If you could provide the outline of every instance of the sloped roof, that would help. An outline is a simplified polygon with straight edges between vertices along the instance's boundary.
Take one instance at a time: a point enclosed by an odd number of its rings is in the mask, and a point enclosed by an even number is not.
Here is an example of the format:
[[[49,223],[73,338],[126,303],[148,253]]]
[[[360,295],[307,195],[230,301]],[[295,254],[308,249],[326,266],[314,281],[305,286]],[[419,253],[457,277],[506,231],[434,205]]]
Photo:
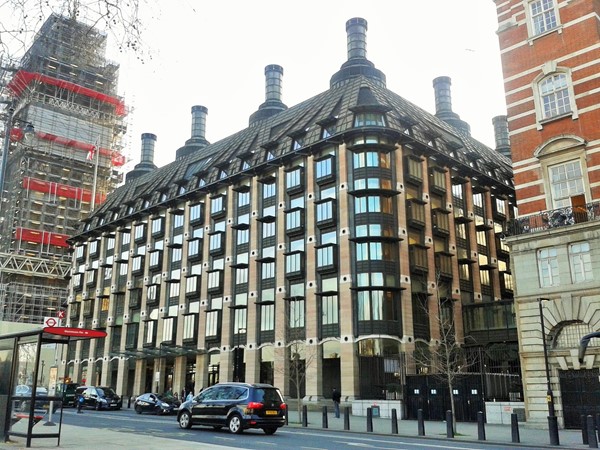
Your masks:
[[[353,125],[355,111],[362,109],[385,112],[387,119],[386,132],[397,134],[397,141],[411,145],[426,154],[435,155],[466,175],[477,177],[481,185],[492,186],[508,196],[513,194],[511,160],[384,87],[376,80],[360,75],[272,116],[217,142],[208,145],[185,157],[122,186],[109,195],[105,203],[86,220],[88,231],[111,222],[108,213],[120,212],[118,220],[124,218],[126,205],[135,205],[139,215],[143,197],[149,200],[149,209],[161,208],[183,197],[190,198],[195,191],[215,192],[225,183],[229,183],[270,170],[297,154],[309,154],[324,144],[321,131],[323,123],[335,123],[334,131],[327,141],[342,141],[348,132],[358,130]],[[293,151],[293,140],[302,135],[302,147]],[[198,176],[204,177],[205,185],[198,189]],[[186,186],[186,192],[177,194],[181,186]],[[243,170],[243,161],[251,168]],[[274,158],[267,162],[267,152]],[[160,200],[161,194],[166,194],[167,199]]]

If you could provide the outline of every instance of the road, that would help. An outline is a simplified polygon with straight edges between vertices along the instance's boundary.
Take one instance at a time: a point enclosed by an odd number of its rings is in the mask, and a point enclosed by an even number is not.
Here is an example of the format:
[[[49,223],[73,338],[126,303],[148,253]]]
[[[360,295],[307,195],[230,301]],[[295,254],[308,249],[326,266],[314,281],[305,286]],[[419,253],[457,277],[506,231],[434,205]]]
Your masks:
[[[216,431],[211,428],[195,427],[190,430],[179,429],[175,416],[137,415],[133,410],[107,411],[85,410],[83,414],[78,414],[72,409],[65,409],[63,420],[65,424],[103,429],[108,433],[112,430],[126,433],[127,439],[147,439],[148,448],[152,448],[152,437],[157,437],[222,446],[226,448],[256,450],[288,448],[312,450],[328,449],[335,450],[354,450],[362,448],[386,450],[414,450],[435,449],[468,450],[484,449],[491,450],[505,450],[507,446],[473,442],[450,441],[441,439],[378,435],[371,433],[328,431],[290,426],[280,428],[274,436],[267,436],[260,430],[246,430],[242,435],[233,435],[224,429]],[[510,447],[515,449],[532,447]]]

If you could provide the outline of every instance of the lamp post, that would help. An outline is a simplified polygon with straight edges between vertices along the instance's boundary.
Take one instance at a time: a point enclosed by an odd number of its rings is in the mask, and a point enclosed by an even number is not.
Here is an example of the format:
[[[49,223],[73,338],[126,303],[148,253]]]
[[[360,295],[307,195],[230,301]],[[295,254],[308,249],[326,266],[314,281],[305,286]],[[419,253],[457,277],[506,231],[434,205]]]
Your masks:
[[[559,438],[557,418],[555,414],[555,409],[553,392],[550,377],[550,372],[546,339],[546,331],[542,305],[542,301],[548,301],[548,298],[538,298],[539,313],[541,326],[543,350],[547,388],[547,394],[546,398],[548,407],[548,420],[550,444],[553,445],[560,445]]]

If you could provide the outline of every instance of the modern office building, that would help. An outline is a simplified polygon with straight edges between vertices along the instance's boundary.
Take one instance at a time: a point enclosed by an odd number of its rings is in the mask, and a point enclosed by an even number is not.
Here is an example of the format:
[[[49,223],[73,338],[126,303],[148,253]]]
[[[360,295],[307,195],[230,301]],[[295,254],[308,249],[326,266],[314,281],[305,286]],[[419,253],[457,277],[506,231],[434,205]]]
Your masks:
[[[553,407],[560,423],[566,427],[580,427],[580,415],[600,412],[599,345],[594,339],[583,364],[577,360],[577,349],[581,336],[600,329],[600,105],[599,89],[600,34],[597,27],[600,5],[592,0],[569,1],[547,0],[496,0],[499,28],[498,32],[504,77],[518,215],[509,242],[516,290],[515,295],[521,361],[528,421],[545,422]]]
[[[386,88],[386,77],[366,56],[367,21],[357,18],[347,21],[348,59],[331,78],[329,89],[294,106],[286,107],[281,98],[283,69],[276,65],[266,65],[266,100],[250,117],[248,127],[213,144],[204,139],[207,110],[197,105],[192,110],[192,138],[178,151],[175,161],[157,170],[152,162],[154,134],[142,135],[142,162],[88,219],[72,241],[74,255],[68,318],[71,326],[107,329],[108,339],[74,345],[64,359],[71,379],[115,386],[120,394],[202,388],[223,379],[275,383],[285,394],[315,401],[329,395],[333,386],[340,388],[344,399],[388,399],[405,376],[430,373],[427,363],[412,357],[417,348],[425,352],[440,343],[439,303],[455,321],[456,340],[481,349],[503,346],[500,361],[489,360],[489,370],[519,370],[512,310],[513,283],[503,236],[514,205],[511,164],[503,154],[509,141],[506,120],[497,119],[498,149],[491,149],[469,136],[469,127],[452,109],[449,77],[435,79],[436,114],[431,114]],[[296,367],[303,371],[297,384]]]
[[[0,239],[0,320],[41,324],[45,317],[55,317],[68,295],[68,282],[65,278],[71,267],[71,250],[67,241],[79,228],[80,222],[95,206],[99,206],[120,181],[120,168],[124,162],[120,144],[125,129],[124,122],[126,111],[122,98],[117,96],[118,65],[106,60],[106,35],[74,20],[53,15],[43,24],[31,46],[19,62],[9,66],[3,66],[0,87],[5,128],[3,155],[1,168]]]

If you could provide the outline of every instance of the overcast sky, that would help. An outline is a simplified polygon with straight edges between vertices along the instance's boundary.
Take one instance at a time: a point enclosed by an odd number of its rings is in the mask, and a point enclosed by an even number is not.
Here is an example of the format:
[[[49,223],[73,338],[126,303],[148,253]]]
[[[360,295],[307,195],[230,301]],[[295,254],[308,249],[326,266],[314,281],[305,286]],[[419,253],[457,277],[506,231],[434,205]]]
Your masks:
[[[431,112],[435,113],[433,78],[444,75],[451,77],[453,110],[469,123],[474,137],[490,147],[495,147],[492,117],[506,113],[503,91],[494,1],[488,0],[306,0],[296,2],[283,0],[160,0],[147,15],[145,22],[147,26],[146,43],[153,51],[153,59],[142,64],[131,56],[116,53],[108,56],[121,64],[119,89],[130,108],[128,142],[129,169],[140,160],[141,133],[149,132],[158,135],[154,162],[160,167],[174,160],[176,150],[191,136],[191,106],[200,104],[208,108],[206,138],[213,143],[246,127],[250,116],[265,99],[265,65],[279,64],[284,68],[282,100],[289,108],[328,89],[330,78],[347,59],[345,22],[350,18],[361,17],[367,20],[367,58],[387,76],[387,88]]]

